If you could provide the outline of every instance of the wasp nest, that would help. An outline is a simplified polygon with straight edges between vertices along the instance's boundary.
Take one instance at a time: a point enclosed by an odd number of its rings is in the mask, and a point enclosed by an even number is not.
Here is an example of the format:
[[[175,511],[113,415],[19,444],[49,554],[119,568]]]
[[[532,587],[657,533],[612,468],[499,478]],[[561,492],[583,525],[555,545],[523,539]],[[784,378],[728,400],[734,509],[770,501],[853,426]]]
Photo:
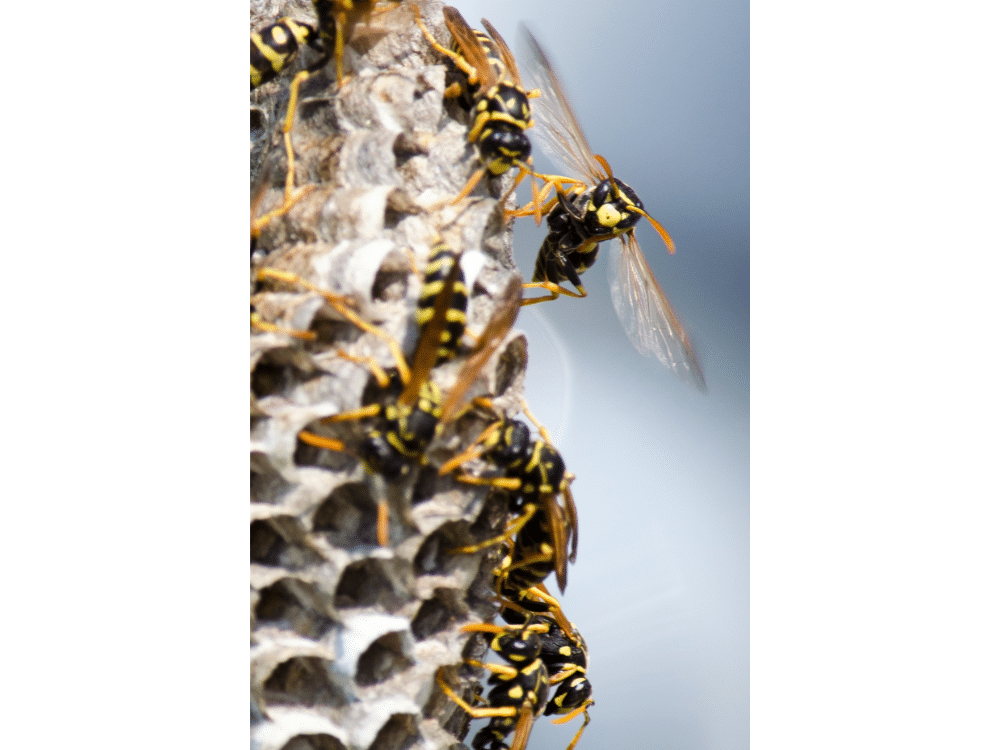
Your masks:
[[[450,554],[445,550],[495,534],[505,520],[506,504],[485,489],[438,476],[437,467],[472,443],[489,422],[473,410],[445,425],[420,464],[392,483],[369,473],[353,454],[370,421],[321,422],[379,399],[379,385],[362,359],[369,358],[386,369],[395,366],[386,343],[347,320],[315,288],[345,297],[357,315],[391,335],[411,357],[417,340],[415,311],[423,264],[437,236],[462,253],[470,297],[468,330],[475,337],[493,313],[509,284],[521,282],[510,255],[511,234],[498,200],[510,182],[483,184],[462,205],[447,205],[479,164],[464,111],[444,98],[446,72],[403,5],[360,27],[345,58],[351,75],[338,89],[332,63],[303,82],[291,137],[295,155],[295,186],[310,191],[260,230],[251,250],[251,304],[272,330],[255,330],[251,337],[251,725],[254,750],[382,750],[459,747],[470,723],[465,712],[439,691],[434,679],[439,666],[459,664],[473,646],[461,625],[493,618],[492,553]],[[315,53],[306,48],[293,68],[251,95],[251,195],[257,217],[282,206],[287,162],[281,129],[290,78]],[[473,386],[469,395],[493,394],[499,409],[515,407],[520,396],[527,350],[523,336],[510,332]],[[287,14],[314,23],[312,8],[252,3],[251,31]],[[452,363],[434,368],[431,376],[446,394],[465,361],[466,347]],[[344,442],[344,452],[307,446],[296,437],[303,428]],[[390,544],[378,545],[377,503],[390,507]],[[445,40],[439,2],[426,2],[421,9],[431,28]],[[287,272],[314,286],[259,277],[263,268]],[[465,668],[466,683],[454,686],[469,698],[477,677]]]

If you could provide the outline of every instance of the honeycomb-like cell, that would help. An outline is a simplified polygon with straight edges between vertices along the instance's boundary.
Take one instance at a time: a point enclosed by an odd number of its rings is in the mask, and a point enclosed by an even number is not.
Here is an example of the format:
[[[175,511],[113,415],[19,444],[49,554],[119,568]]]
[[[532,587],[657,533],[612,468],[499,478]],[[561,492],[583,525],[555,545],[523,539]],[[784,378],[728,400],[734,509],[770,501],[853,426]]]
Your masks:
[[[465,657],[483,658],[483,640],[461,632],[462,625],[494,617],[491,582],[498,550],[453,555],[448,550],[497,533],[508,513],[503,494],[438,475],[437,467],[467,447],[495,418],[477,408],[444,424],[424,456],[393,482],[371,474],[358,460],[359,447],[373,423],[370,417],[333,423],[326,418],[390,399],[365,361],[387,370],[397,365],[385,341],[354,324],[312,286],[339,297],[351,311],[397,341],[404,356],[411,359],[419,338],[415,315],[425,261],[438,236],[459,252],[469,275],[468,332],[455,360],[434,368],[430,377],[447,394],[470,356],[475,340],[501,304],[509,287],[521,281],[511,258],[511,229],[498,202],[513,178],[485,179],[461,204],[449,204],[479,164],[476,148],[468,142],[468,116],[444,97],[446,67],[425,41],[405,3],[359,28],[344,60],[351,75],[338,89],[331,64],[303,83],[290,137],[295,153],[295,186],[309,190],[289,211],[266,224],[251,244],[251,303],[258,316],[278,330],[252,329],[250,351],[251,747],[256,750],[442,750],[461,747],[470,717],[440,690],[434,679],[442,666],[457,691],[471,700],[477,688],[477,671],[460,665]],[[281,130],[292,75],[318,56],[306,49],[288,71],[251,93],[251,195],[258,218],[283,202],[287,159]],[[491,395],[499,411],[517,410],[527,356],[525,337],[512,330],[469,388],[468,396]],[[315,22],[310,0],[251,0],[252,31],[285,16]],[[439,0],[419,2],[424,18],[440,39],[447,39]],[[343,450],[320,449],[298,439],[302,429],[343,442]],[[377,521],[380,502],[389,510],[389,545],[380,547]],[[264,268],[300,276],[308,285],[258,275]]]

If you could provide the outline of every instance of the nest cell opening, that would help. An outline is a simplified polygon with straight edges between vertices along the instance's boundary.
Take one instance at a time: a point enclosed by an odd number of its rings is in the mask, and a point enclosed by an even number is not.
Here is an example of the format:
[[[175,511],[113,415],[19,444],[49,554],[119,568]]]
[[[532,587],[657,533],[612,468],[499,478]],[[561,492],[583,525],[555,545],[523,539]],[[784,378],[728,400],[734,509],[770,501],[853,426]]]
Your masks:
[[[398,632],[392,632],[379,638],[371,644],[359,658],[354,681],[360,686],[365,687],[381,683],[415,665],[417,663],[407,655],[408,651],[405,634]]]
[[[415,745],[420,739],[417,723],[417,717],[409,714],[393,714],[387,723],[382,727],[368,750],[407,750]]]
[[[341,689],[331,680],[325,661],[317,657],[295,657],[279,664],[265,682],[263,695],[265,704],[270,707],[284,706],[301,707],[324,707],[334,709],[347,705],[347,700]]]
[[[383,560],[370,558],[350,564],[344,571],[338,583],[333,602],[337,608],[350,608],[380,606],[389,612],[393,612],[410,601],[410,593],[403,582],[409,580],[409,567],[405,560]]]
[[[411,631],[417,641],[421,641],[447,629],[457,622],[466,619],[468,608],[463,601],[462,593],[454,589],[436,588],[433,597],[424,601],[421,605],[411,624]]]
[[[259,591],[259,599],[254,609],[254,613],[258,626],[271,626],[293,631],[308,638],[317,639],[334,625],[332,620],[303,601],[297,594],[296,589],[307,584],[289,579],[282,579]]]
[[[322,535],[332,546],[349,549],[361,546],[377,545],[377,505],[365,484],[357,481],[340,485],[322,502],[315,512],[312,519],[312,530]]]

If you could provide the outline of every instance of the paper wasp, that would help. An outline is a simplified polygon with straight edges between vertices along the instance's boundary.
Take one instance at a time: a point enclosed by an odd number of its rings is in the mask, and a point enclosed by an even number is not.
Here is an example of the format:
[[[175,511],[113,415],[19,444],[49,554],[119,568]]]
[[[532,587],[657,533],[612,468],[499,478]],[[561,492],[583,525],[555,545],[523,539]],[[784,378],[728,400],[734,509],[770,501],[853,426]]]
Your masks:
[[[251,222],[251,236],[256,237],[271,220],[285,213],[299,200],[313,190],[315,186],[308,186],[296,192],[294,186],[295,156],[291,141],[291,132],[298,103],[299,89],[306,78],[325,67],[332,57],[335,62],[337,82],[338,86],[344,81],[343,58],[345,45],[358,25],[368,20],[375,13],[379,0],[312,0],[318,19],[316,35],[323,53],[320,59],[296,75],[290,84],[288,105],[283,127],[283,138],[286,152],[287,166],[284,199],[280,207]],[[251,88],[254,88],[253,78],[255,49],[253,35],[251,41]],[[281,61],[275,70],[280,70],[294,52],[293,48]],[[391,6],[397,5],[403,0],[385,0]],[[297,22],[293,22],[298,29],[311,28]],[[293,36],[301,45],[298,35],[302,31],[296,31]]]
[[[465,662],[471,666],[485,668],[493,673],[488,682],[495,686],[486,699],[489,709],[476,709],[460,699],[443,680],[439,671],[438,683],[442,690],[475,718],[492,718],[491,722],[477,733],[471,744],[475,750],[505,748],[504,739],[514,729],[515,735],[509,750],[525,746],[535,717],[539,715],[561,715],[551,723],[563,725],[582,713],[586,718],[566,750],[573,750],[590,720],[587,710],[593,704],[591,684],[587,678],[588,654],[583,639],[571,625],[573,637],[568,636],[557,622],[545,616],[527,617],[519,623],[500,626],[482,623],[464,626],[462,632],[478,632],[494,634],[489,647],[513,666],[491,664],[470,659]],[[545,673],[547,690],[531,692],[531,688],[540,683],[541,670],[536,663],[536,659],[540,661]],[[530,697],[519,704],[516,699],[523,695]],[[512,707],[517,707],[517,713],[510,712]]]
[[[445,681],[440,669],[437,675],[437,683],[442,691],[465,710],[473,718],[490,718],[489,724],[477,733],[471,743],[472,750],[498,750],[509,747],[503,742],[513,730],[514,736],[508,750],[525,750],[535,717],[541,714],[546,704],[549,687],[549,674],[541,658],[542,640],[539,634],[526,625],[518,628],[507,628],[485,624],[465,625],[462,631],[494,633],[490,648],[509,664],[496,664],[467,659],[465,663],[473,667],[484,668],[492,673],[487,683],[494,686],[487,696],[485,707],[473,707],[456,694]]]
[[[527,50],[526,78],[542,92],[533,109],[545,150],[569,177],[547,177],[547,183],[531,205],[513,214],[519,216],[548,214],[549,233],[540,248],[530,288],[545,288],[549,295],[526,300],[525,305],[555,299],[560,295],[579,297],[587,296],[579,276],[595,263],[599,242],[619,238],[621,250],[612,254],[611,290],[616,312],[633,346],[643,355],[652,355],[685,380],[704,390],[704,377],[688,336],[642,253],[633,230],[641,217],[648,219],[672,255],[676,247],[666,230],[648,214],[633,189],[615,177],[605,159],[591,150],[551,64],[532,34],[523,25],[520,32]],[[542,206],[542,202],[552,187],[557,195]],[[567,280],[577,288],[575,293],[559,285]]]
[[[541,438],[532,442],[528,425],[518,420],[500,419],[489,426],[468,449],[440,467],[439,474],[449,474],[471,458],[480,457],[504,471],[503,477],[480,477],[464,474],[455,475],[460,481],[508,490],[511,494],[511,512],[518,514],[501,535],[477,544],[450,550],[455,553],[474,553],[500,543],[513,541],[513,548],[519,557],[510,563],[505,576],[517,592],[531,587],[525,582],[541,573],[538,582],[554,569],[561,592],[566,588],[567,562],[575,562],[578,536],[578,522],[575,504],[569,487],[574,476],[566,470],[562,457],[552,444],[548,432],[523,404],[524,413],[539,431]]]
[[[458,202],[469,194],[487,172],[494,177],[502,175],[515,166],[521,168],[515,186],[525,174],[532,174],[530,158],[531,145],[524,131],[533,125],[528,99],[539,94],[525,91],[513,56],[500,34],[485,18],[481,20],[488,34],[472,29],[456,9],[447,5],[443,9],[445,22],[454,39],[451,50],[440,44],[426,27],[415,4],[411,4],[416,23],[435,50],[451,59],[464,76],[461,82],[449,87],[445,96],[461,96],[473,119],[468,138],[469,142],[477,144],[482,165],[468,181],[453,202]]]
[[[397,481],[415,464],[424,463],[426,450],[444,424],[462,412],[464,396],[512,326],[520,307],[521,285],[514,277],[500,296],[500,305],[487,324],[458,374],[455,385],[445,398],[431,376],[432,368],[457,353],[465,326],[465,310],[468,296],[460,264],[460,255],[439,240],[434,247],[427,265],[417,313],[420,335],[412,361],[408,360],[395,340],[376,326],[362,319],[340,298],[291,275],[269,269],[262,271],[263,277],[298,284],[321,294],[337,312],[363,330],[375,335],[388,346],[395,365],[393,372],[387,372],[372,359],[340,354],[344,358],[367,366],[381,388],[377,402],[323,419],[323,424],[371,419],[359,448],[353,451],[341,440],[304,430],[297,436],[305,444],[352,455],[362,461],[369,474],[389,482]],[[389,504],[383,499],[379,501],[378,537],[380,545],[387,546],[389,535]],[[261,322],[258,315],[256,328],[275,331],[276,326]]]

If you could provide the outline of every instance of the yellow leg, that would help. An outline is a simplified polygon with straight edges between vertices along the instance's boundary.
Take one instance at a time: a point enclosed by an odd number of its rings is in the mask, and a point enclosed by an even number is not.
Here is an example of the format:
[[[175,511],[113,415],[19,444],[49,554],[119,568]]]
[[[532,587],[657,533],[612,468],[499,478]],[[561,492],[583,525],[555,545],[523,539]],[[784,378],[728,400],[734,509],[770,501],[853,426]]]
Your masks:
[[[259,270],[257,276],[258,280],[275,280],[300,286],[308,290],[319,294],[343,317],[362,330],[375,336],[385,343],[390,350],[404,384],[408,383],[410,378],[410,370],[399,344],[391,337],[376,326],[364,320],[350,309],[351,302],[349,298],[333,294],[323,290],[295,274],[271,268],[264,268]]]
[[[380,412],[380,408],[377,403],[348,412],[345,412],[327,417],[322,420],[323,422],[332,423],[347,421],[356,421],[362,419],[376,416]]]
[[[437,684],[447,696],[460,706],[473,718],[512,717],[518,715],[518,709],[514,707],[486,708],[475,708],[471,706],[454,692],[444,681],[439,668],[436,678]]]
[[[304,340],[315,340],[317,335],[313,332],[287,328],[268,323],[262,319],[258,313],[252,312],[250,317],[251,327],[264,332],[280,333]]]
[[[441,54],[446,56],[453,60],[455,64],[465,75],[472,86],[479,82],[477,70],[459,55],[439,43],[434,37],[424,24],[419,9],[415,3],[411,3],[410,6],[416,23],[431,46]]]
[[[299,432],[298,437],[301,441],[309,445],[337,452],[348,453],[345,444],[341,441],[335,439],[323,437],[304,430]]]
[[[542,282],[528,282],[523,284],[523,289],[543,288],[549,291],[550,294],[542,297],[523,299],[520,305],[525,306],[542,302],[555,300],[561,295],[582,299],[588,295],[583,285],[577,287],[577,293],[567,289],[551,281],[544,281]]]
[[[480,449],[481,444],[491,438],[499,430],[502,425],[502,421],[497,421],[486,428],[468,448],[448,461],[439,468],[439,475],[444,475],[450,473],[466,462],[480,456],[482,452]]]
[[[477,544],[469,546],[450,549],[446,551],[450,554],[471,554],[501,543],[513,538],[533,516],[537,508],[532,503],[525,506],[523,514],[510,523],[502,534]]]
[[[388,501],[382,497],[378,502],[377,513],[377,536],[379,545],[383,547],[389,546],[389,521],[390,523]]]
[[[293,126],[300,84],[311,74],[311,70],[302,70],[293,78],[289,91],[289,101],[283,128],[283,138],[286,151],[287,167],[284,198],[282,206],[253,221],[251,225],[251,237],[257,237],[263,229],[273,219],[286,213],[304,196],[316,189],[316,185],[309,185],[296,192],[294,188],[295,162],[295,155],[291,139],[291,131]]]
[[[387,388],[390,382],[390,378],[383,368],[375,362],[374,358],[368,357],[363,357],[349,354],[338,350],[337,354],[342,358],[355,363],[367,367],[382,388]]]

